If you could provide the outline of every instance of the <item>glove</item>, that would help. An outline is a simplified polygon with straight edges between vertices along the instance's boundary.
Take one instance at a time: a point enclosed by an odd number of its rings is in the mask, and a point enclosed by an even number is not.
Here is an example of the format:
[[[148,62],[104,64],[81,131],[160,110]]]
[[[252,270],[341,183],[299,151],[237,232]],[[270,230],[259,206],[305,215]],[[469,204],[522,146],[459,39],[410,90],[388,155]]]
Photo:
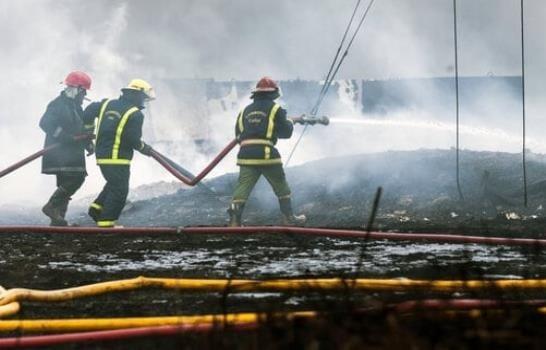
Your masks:
[[[95,152],[95,146],[93,142],[89,142],[86,146],[85,148],[87,152],[87,154],[85,155],[89,156],[93,155]]]
[[[153,155],[152,154],[153,148],[147,144],[143,142],[142,143],[142,148],[138,151],[144,155],[149,156]]]

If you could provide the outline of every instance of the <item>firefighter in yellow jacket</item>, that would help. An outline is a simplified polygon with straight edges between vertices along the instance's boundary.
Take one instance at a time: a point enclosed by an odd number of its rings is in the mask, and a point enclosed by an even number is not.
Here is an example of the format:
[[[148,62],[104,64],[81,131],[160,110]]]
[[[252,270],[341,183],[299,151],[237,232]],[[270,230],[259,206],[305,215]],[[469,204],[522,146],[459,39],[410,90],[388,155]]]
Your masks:
[[[230,216],[230,226],[240,226],[242,214],[247,200],[253,188],[262,174],[266,178],[278,198],[284,224],[304,224],[306,219],[304,215],[294,215],[291,200],[291,191],[286,179],[282,164],[281,156],[275,146],[279,138],[291,138],[293,131],[293,120],[289,119],[285,110],[274,101],[280,96],[278,84],[272,79],[267,76],[259,80],[251,96],[253,102],[247,106],[239,113],[235,128],[236,136],[240,144],[237,163],[240,167],[239,177],[228,212]]]
[[[121,89],[122,95],[117,99],[107,100],[91,103],[85,110],[84,117],[88,125],[98,118],[96,133],[96,145],[95,149],[96,159],[106,183],[102,191],[89,208],[89,214],[96,222],[98,227],[114,227],[126,202],[129,190],[130,166],[134,151],[136,150],[145,155],[151,155],[152,148],[141,140],[144,115],[141,111],[144,107],[146,101],[151,100],[155,97],[151,84],[141,79],[133,79],[126,88]]]

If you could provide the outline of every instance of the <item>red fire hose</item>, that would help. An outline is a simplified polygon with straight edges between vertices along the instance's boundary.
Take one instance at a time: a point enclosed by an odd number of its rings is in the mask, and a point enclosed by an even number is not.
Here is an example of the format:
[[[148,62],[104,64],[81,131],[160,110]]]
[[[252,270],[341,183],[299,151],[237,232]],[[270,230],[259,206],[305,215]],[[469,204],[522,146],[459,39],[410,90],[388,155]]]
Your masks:
[[[58,148],[62,143],[57,143],[49,146],[31,155],[16,163],[1,171],[0,172],[0,178],[20,168],[38,158],[49,152],[54,149]],[[95,136],[87,133],[83,135],[79,135],[74,137],[74,141],[79,141],[87,139],[91,139]]]
[[[174,176],[185,184],[190,186],[194,186],[202,180],[233,148],[237,145],[238,142],[235,138],[211,161],[212,162],[196,176],[192,179],[179,172],[176,168],[172,166],[166,158],[162,154],[155,150],[152,150],[152,157],[157,161],[168,171]]]
[[[71,343],[78,343],[104,341],[120,340],[139,337],[158,336],[165,336],[189,333],[199,333],[212,331],[216,329],[221,329],[221,325],[211,324],[199,324],[201,325],[183,326],[158,326],[99,331],[71,333],[50,335],[30,336],[4,338],[0,338],[0,348],[20,348],[57,345]],[[257,329],[258,323],[249,323],[229,325],[229,331],[243,331]]]
[[[0,172],[0,178],[18,169],[43,155],[48,152],[59,147],[61,145],[58,143],[49,146],[31,155],[16,163],[1,171]]]
[[[192,179],[183,174],[170,164],[164,155],[155,150],[152,151],[152,157],[161,164],[164,168],[181,181],[190,186],[194,186],[202,180],[238,143],[236,139],[234,139],[215,157],[211,163],[196,176]],[[20,168],[54,149],[58,148],[62,143],[56,143],[45,148],[29,156],[1,171],[0,172],[0,178]],[[76,141],[94,138],[94,135],[86,134],[84,135],[79,135],[74,137],[75,142]]]
[[[62,344],[120,340],[133,338],[155,336],[153,337],[167,336],[188,333],[204,333],[219,329],[222,325],[208,324],[187,326],[157,326],[98,331],[46,335],[0,338],[0,348],[20,348],[58,345]],[[511,308],[523,308],[540,307],[546,304],[546,300],[516,300],[512,301],[493,299],[427,299],[423,300],[409,300],[394,305],[389,308],[396,313],[403,313],[419,311],[444,311],[453,310],[457,311],[472,310],[481,310]],[[246,331],[256,329],[261,325],[255,321],[247,323],[229,325],[229,331]]]
[[[395,304],[392,308],[394,311],[403,313],[418,310],[446,310],[453,309],[460,310],[483,309],[493,309],[513,307],[541,307],[546,305],[546,300],[513,300],[491,299],[427,299],[423,300],[409,300]]]
[[[265,234],[284,234],[333,237],[344,238],[354,238],[374,240],[417,241],[425,241],[443,243],[498,245],[517,246],[546,247],[546,239],[516,238],[473,236],[450,234],[428,233],[402,233],[380,232],[368,232],[353,230],[304,227],[276,226],[219,227],[133,227],[111,228],[89,227],[62,227],[40,226],[0,226],[0,233],[54,233],[77,234],[106,234],[110,233],[117,234]]]

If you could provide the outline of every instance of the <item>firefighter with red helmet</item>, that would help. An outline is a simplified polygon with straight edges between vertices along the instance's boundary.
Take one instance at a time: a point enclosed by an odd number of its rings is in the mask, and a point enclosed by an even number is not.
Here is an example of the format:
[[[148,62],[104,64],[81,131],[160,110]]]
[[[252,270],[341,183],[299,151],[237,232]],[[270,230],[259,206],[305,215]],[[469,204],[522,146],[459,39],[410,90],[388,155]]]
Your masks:
[[[49,103],[40,121],[39,126],[46,134],[45,147],[55,144],[61,145],[42,156],[42,173],[56,176],[56,188],[49,200],[42,209],[43,213],[50,218],[52,226],[67,226],[65,216],[71,196],[81,187],[87,175],[84,151],[87,147],[92,153],[92,143],[87,139],[80,141],[74,140],[76,136],[87,133],[92,134],[94,125],[84,125],[82,105],[87,92],[91,87],[91,78],[86,73],[79,71],[73,71],[67,75],[64,81],[65,88],[56,98]]]
[[[257,83],[251,95],[253,102],[241,110],[237,118],[235,133],[240,145],[240,149],[237,158],[237,164],[240,168],[239,177],[228,212],[230,216],[230,226],[240,226],[242,214],[247,200],[258,179],[263,175],[272,187],[279,201],[280,210],[282,214],[283,224],[304,224],[306,219],[304,215],[294,215],[291,200],[291,191],[286,179],[280,154],[275,146],[279,138],[286,139],[292,137],[294,121],[287,117],[287,111],[274,101],[280,96],[279,86],[274,80],[268,77],[263,77]]]

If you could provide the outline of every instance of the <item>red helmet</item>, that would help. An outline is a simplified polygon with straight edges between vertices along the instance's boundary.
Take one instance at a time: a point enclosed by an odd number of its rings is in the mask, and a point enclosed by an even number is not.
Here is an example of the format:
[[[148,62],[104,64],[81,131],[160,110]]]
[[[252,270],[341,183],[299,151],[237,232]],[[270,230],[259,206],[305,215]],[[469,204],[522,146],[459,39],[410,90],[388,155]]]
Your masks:
[[[85,89],[85,90],[89,90],[91,87],[91,78],[85,73],[81,71],[74,71],[70,73],[69,73],[65,79],[64,82],[67,86],[77,87],[81,87]]]
[[[271,78],[266,76],[266,77],[261,78],[257,83],[255,88],[252,92],[271,92],[278,91],[279,87],[277,83]]]

